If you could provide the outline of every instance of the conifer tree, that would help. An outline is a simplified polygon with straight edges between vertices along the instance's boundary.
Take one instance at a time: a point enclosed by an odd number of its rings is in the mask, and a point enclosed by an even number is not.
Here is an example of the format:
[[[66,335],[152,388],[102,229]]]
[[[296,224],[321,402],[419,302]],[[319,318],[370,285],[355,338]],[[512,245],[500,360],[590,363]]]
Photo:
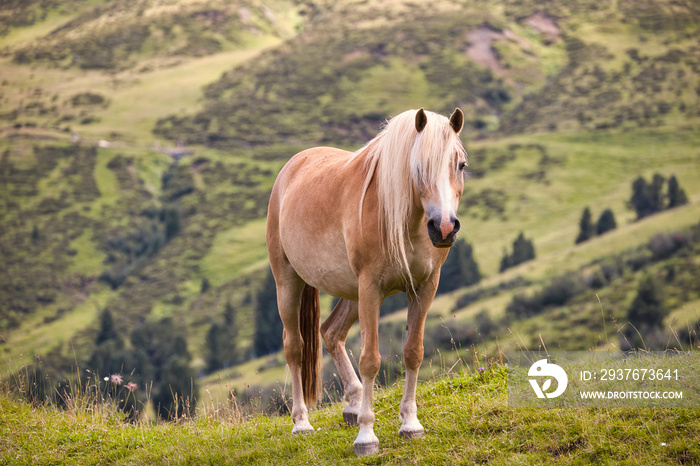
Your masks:
[[[576,244],[587,241],[595,235],[594,228],[592,221],[591,213],[589,207],[586,207],[583,212],[580,222],[580,231],[575,241]]]
[[[668,203],[667,208],[669,209],[677,207],[681,205],[687,204],[688,200],[685,191],[680,187],[675,175],[672,175],[668,182]]]
[[[504,248],[502,257],[500,262],[499,271],[500,272],[502,272],[509,268],[513,266],[512,259],[512,258],[509,254],[506,248]]]
[[[109,309],[105,309],[100,315],[100,327],[95,340],[96,346],[88,362],[88,368],[94,373],[101,375],[107,375],[120,372],[126,357],[124,350],[124,343],[122,339],[116,331],[112,315]]]
[[[617,227],[615,218],[612,210],[608,208],[603,211],[600,216],[597,222],[596,227],[596,234],[601,235],[616,228]]]
[[[271,270],[269,270],[264,280],[263,285],[256,297],[255,331],[253,345],[253,350],[256,356],[262,356],[281,349],[283,343],[282,338],[283,326],[278,311],[276,293],[276,285]]]
[[[105,308],[103,312],[100,315],[100,328],[95,341],[98,346],[105,342],[112,340],[118,340],[119,338],[115,328],[113,317],[111,313],[108,308]]]
[[[535,258],[535,251],[533,241],[525,238],[523,232],[520,232],[513,244],[513,250],[512,254],[508,254],[507,250],[504,249],[504,254],[501,260],[499,271],[502,272],[508,268],[512,267]]]
[[[639,177],[632,183],[632,196],[628,202],[628,206],[634,209],[637,214],[637,221],[647,216],[652,215],[664,209],[663,200],[663,189],[664,177],[657,173],[653,177],[652,182],[648,183],[643,177]]]
[[[440,280],[437,291],[438,294],[452,291],[461,287],[468,286],[477,283],[481,280],[481,275],[478,265],[473,257],[473,249],[471,245],[461,238],[452,246],[445,262],[442,266]]]
[[[655,173],[652,178],[652,182],[650,186],[650,195],[652,206],[654,210],[653,213],[657,213],[664,210],[664,197],[663,190],[665,179],[661,174]]]
[[[524,237],[524,234],[521,232],[514,242],[513,245],[513,252],[512,261],[513,265],[517,265],[524,262],[531,260],[535,258],[535,254],[534,245],[532,241]]]
[[[206,340],[206,351],[207,371],[211,372],[228,367],[233,364],[237,360],[236,345],[236,341],[238,330],[234,323],[235,317],[235,312],[233,306],[227,302],[223,315],[223,322],[214,322],[207,333]]]
[[[190,365],[191,356],[188,351],[184,337],[178,334],[173,341],[172,354],[167,360],[161,371],[161,377],[153,396],[153,402],[158,414],[161,418],[171,420],[180,418],[186,414],[189,418],[194,414],[196,406],[198,388],[196,379],[196,375]]]

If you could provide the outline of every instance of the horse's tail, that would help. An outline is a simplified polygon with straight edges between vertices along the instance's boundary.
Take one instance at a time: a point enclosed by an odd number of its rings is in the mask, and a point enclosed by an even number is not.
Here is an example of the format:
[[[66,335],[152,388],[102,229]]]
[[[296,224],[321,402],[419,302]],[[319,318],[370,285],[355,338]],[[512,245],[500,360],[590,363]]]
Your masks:
[[[304,400],[308,408],[315,405],[321,392],[322,376],[322,355],[320,325],[320,313],[319,290],[306,284],[302,294],[299,323],[301,334],[303,339],[302,382]]]

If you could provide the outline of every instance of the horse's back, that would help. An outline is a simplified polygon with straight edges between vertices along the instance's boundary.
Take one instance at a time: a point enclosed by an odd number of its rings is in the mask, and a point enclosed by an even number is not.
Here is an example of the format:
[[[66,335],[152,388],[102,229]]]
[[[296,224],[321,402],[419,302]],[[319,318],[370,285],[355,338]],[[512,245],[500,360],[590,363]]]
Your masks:
[[[350,267],[345,239],[345,220],[349,212],[348,204],[356,204],[354,193],[361,189],[362,175],[348,166],[353,154],[344,150],[328,147],[317,147],[300,152],[290,159],[280,172],[272,190],[268,212],[268,225],[267,238],[271,264],[274,269],[288,263],[305,282],[330,294],[348,298],[356,298],[356,279]]]
[[[289,184],[294,181],[305,183],[315,178],[326,176],[331,172],[338,171],[351,157],[352,153],[344,150],[331,147],[315,147],[303,151],[296,154],[287,162],[278,175],[273,192],[277,189],[279,195],[286,191]]]

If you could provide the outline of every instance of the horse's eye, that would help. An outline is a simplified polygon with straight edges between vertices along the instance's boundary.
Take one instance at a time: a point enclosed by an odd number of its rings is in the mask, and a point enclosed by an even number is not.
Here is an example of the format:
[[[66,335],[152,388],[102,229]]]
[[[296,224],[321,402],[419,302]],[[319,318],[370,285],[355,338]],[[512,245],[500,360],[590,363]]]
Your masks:
[[[463,161],[459,163],[458,168],[459,171],[464,171],[467,165],[468,164],[464,161]]]

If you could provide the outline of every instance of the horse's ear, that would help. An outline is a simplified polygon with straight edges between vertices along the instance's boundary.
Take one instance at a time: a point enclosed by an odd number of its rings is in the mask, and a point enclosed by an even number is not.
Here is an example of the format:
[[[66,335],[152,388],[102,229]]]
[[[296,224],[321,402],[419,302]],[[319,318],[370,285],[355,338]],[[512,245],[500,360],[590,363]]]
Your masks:
[[[415,119],[415,124],[417,132],[419,133],[424,129],[427,124],[427,116],[423,108],[421,108],[417,111]]]
[[[456,108],[451,116],[449,120],[451,126],[455,132],[455,133],[459,134],[463,127],[464,119],[464,115],[461,109]]]

